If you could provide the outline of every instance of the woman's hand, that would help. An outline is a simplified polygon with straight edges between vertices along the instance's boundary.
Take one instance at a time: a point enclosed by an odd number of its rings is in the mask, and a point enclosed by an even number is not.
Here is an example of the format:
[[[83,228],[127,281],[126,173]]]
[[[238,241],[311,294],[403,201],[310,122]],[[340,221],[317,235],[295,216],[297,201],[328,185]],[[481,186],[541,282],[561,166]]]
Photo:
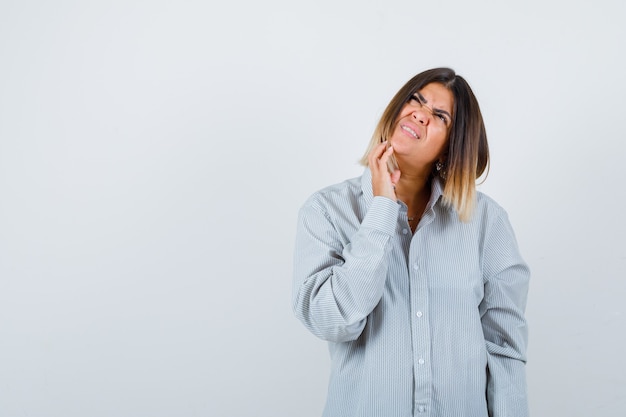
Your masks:
[[[393,152],[393,147],[389,146],[386,150],[387,142],[385,141],[373,149],[370,153],[368,159],[370,169],[372,173],[372,184],[374,196],[383,196],[392,199],[393,201],[397,201],[397,197],[395,191],[395,186],[400,178],[401,172],[397,169],[392,173],[389,172],[388,161]]]

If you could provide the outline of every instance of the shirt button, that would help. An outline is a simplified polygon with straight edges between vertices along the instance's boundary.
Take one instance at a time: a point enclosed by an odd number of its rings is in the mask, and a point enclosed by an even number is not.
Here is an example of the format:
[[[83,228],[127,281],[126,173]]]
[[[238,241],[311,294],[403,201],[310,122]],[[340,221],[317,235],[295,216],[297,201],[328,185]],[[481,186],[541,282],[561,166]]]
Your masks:
[[[408,234],[408,228],[407,230],[406,228],[402,230],[402,232],[404,235]]]
[[[418,408],[418,412],[423,413],[425,411],[425,407],[423,406],[419,406]]]
[[[416,316],[418,317],[422,317],[423,315],[424,314],[420,311],[418,311],[417,313],[416,311]]]
[[[420,358],[418,361],[419,364],[421,365],[425,363],[424,359]]]
[[[416,263],[413,265],[413,269],[415,270],[419,270],[419,266],[418,263]]]

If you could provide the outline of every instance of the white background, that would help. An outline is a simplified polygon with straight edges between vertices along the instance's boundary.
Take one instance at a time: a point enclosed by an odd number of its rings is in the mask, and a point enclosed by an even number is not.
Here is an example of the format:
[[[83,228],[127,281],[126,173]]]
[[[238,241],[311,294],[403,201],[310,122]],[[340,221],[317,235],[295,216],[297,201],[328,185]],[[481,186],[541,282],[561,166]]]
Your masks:
[[[625,181],[626,7],[621,0],[569,1],[338,1],[85,1],[1,0],[0,5],[0,417],[197,416],[315,417],[322,413],[329,367],[325,343],[310,335],[291,313],[291,274],[296,215],[305,198],[317,189],[362,173],[357,163],[381,114],[393,94],[414,74],[435,66],[450,66],[470,82],[482,106],[493,157],[490,176],[481,188],[507,209],[522,251],[533,272],[527,315],[531,326],[528,372],[531,411],[534,416],[626,416],[626,256]]]

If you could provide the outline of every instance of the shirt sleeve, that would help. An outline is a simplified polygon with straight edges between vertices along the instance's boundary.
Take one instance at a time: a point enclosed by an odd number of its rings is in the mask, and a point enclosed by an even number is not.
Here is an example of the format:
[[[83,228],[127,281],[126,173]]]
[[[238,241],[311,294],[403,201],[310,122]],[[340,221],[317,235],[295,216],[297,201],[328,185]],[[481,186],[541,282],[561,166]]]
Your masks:
[[[391,239],[395,232],[399,207],[393,200],[383,197],[375,197],[366,215],[354,234],[345,241],[336,224],[337,219],[331,219],[319,204],[307,204],[300,210],[296,236],[294,267],[293,306],[295,315],[312,333],[322,339],[334,342],[343,342],[357,339],[365,326],[368,314],[374,309],[381,299],[384,289],[388,265],[388,258],[386,254],[391,248]]]
[[[483,267],[485,284],[484,298],[480,306],[481,320],[488,354],[487,361],[488,370],[487,391],[487,400],[490,417],[528,417],[528,411],[525,369],[527,341],[527,325],[524,315],[527,297],[529,277],[529,270],[519,253],[513,230],[505,213],[501,213],[487,231],[484,249]]]

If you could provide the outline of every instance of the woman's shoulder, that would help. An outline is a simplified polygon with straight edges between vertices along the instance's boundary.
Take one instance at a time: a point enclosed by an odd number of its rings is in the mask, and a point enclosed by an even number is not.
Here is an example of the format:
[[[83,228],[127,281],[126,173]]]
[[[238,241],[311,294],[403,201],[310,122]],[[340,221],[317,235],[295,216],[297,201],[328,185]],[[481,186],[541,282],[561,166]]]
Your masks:
[[[329,206],[336,206],[339,202],[352,201],[359,198],[363,195],[362,184],[362,176],[358,177],[352,178],[321,188],[310,195],[305,201],[303,205],[305,207],[327,208]]]
[[[496,218],[502,216],[506,217],[507,213],[505,209],[492,197],[480,191],[477,191],[476,208],[476,213],[480,216],[486,216],[489,218]]]

